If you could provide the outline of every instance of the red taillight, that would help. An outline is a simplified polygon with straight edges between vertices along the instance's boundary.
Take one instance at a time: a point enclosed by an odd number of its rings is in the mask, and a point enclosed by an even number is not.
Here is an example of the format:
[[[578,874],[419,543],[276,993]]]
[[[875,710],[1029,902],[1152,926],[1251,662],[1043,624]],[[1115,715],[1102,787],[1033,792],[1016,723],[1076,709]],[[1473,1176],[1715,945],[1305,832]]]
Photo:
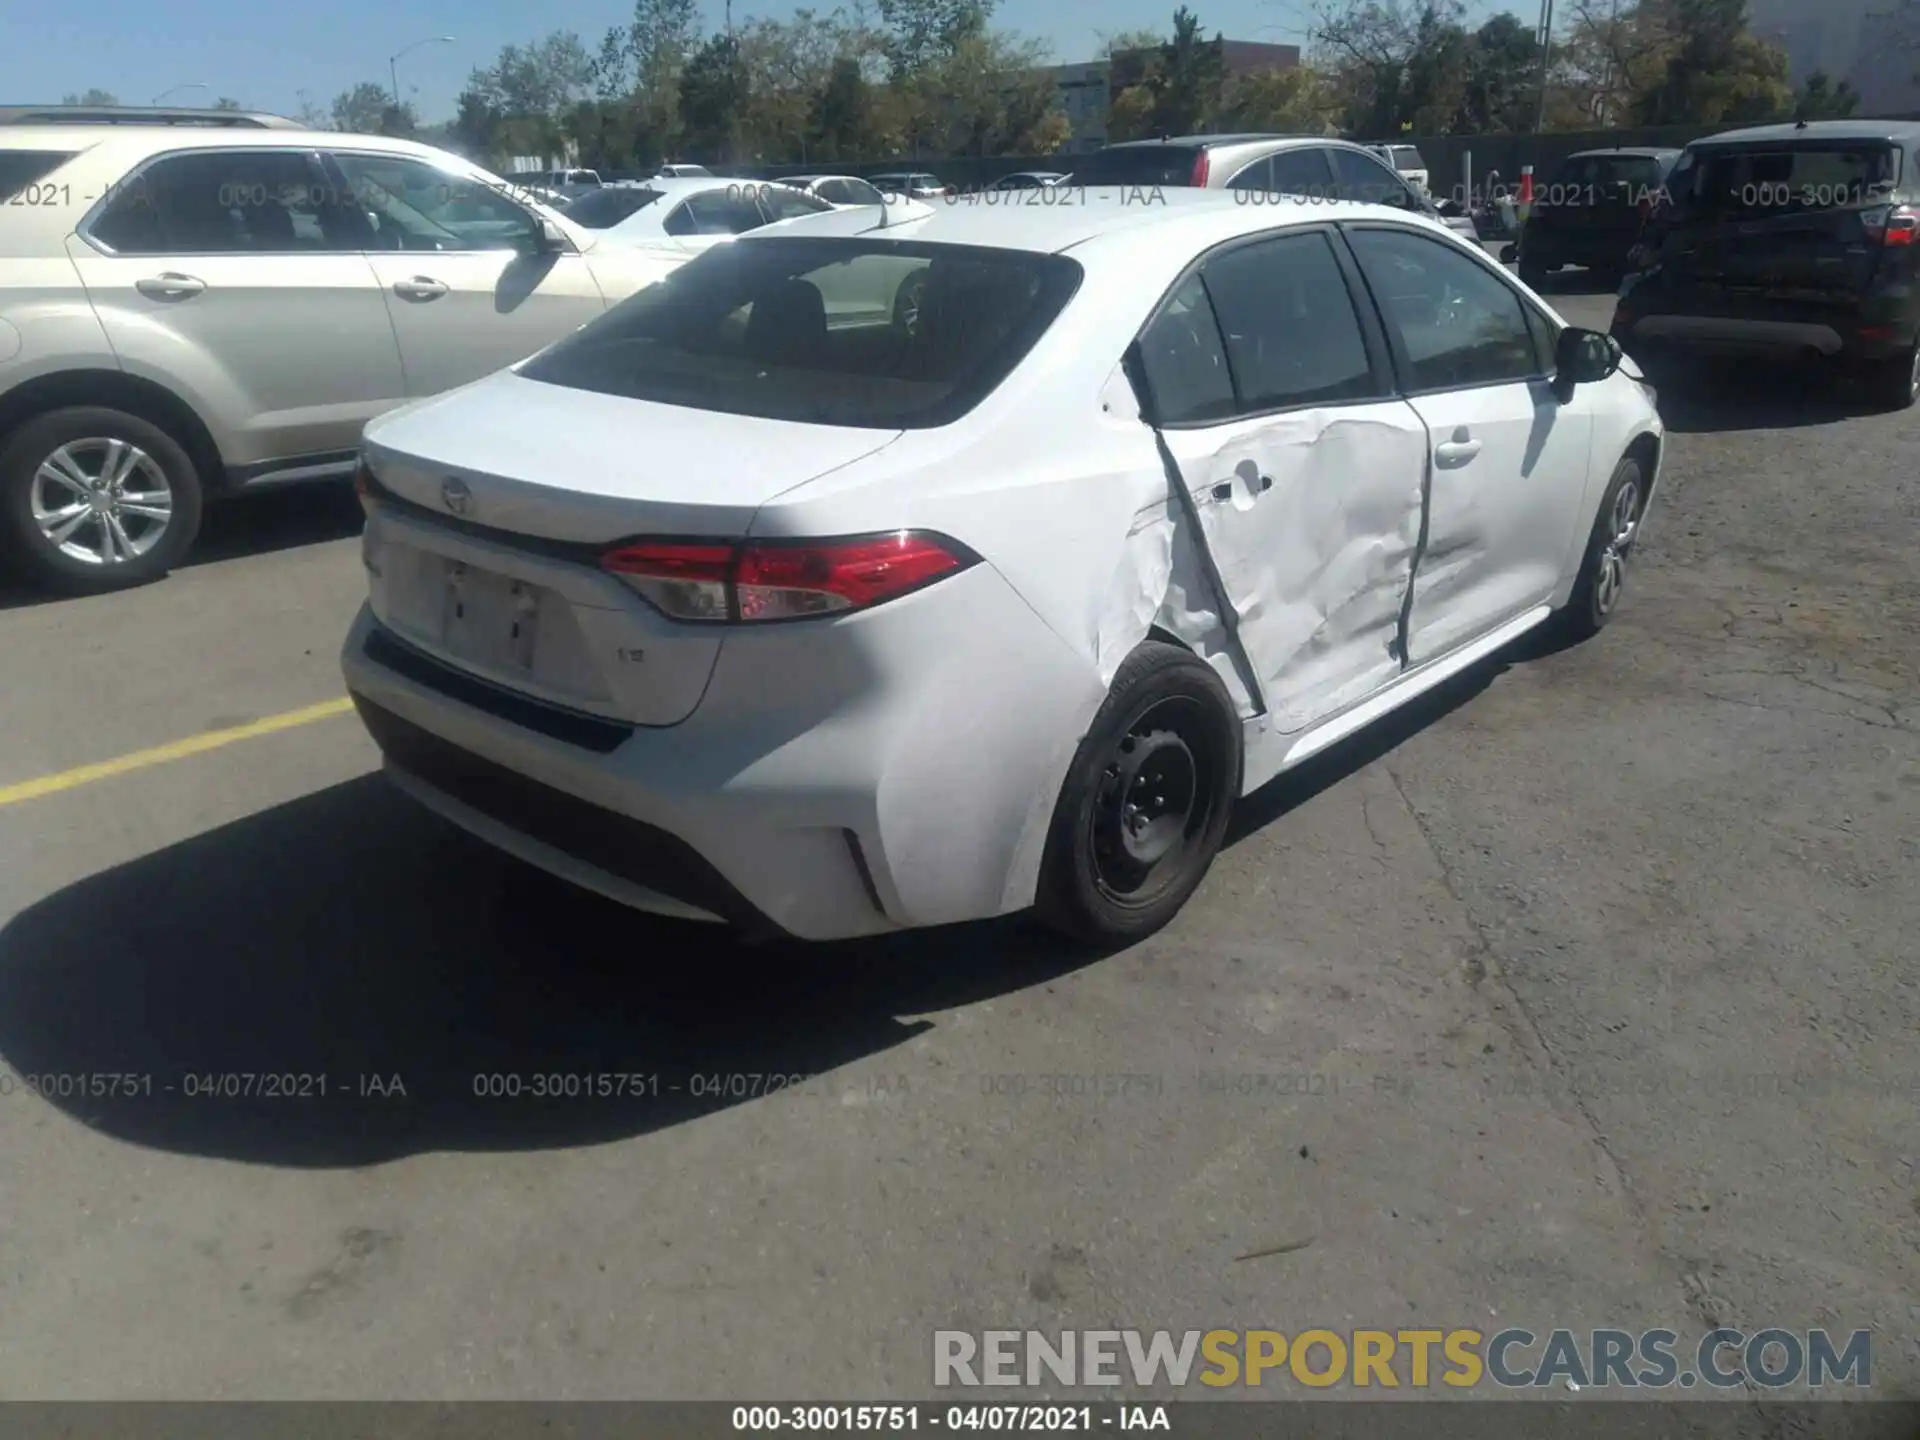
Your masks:
[[[1861,223],[1868,239],[1887,247],[1920,245],[1920,209],[1905,205],[1880,207],[1860,213]]]
[[[638,542],[611,550],[600,562],[670,619],[693,623],[755,622],[797,619],[869,608],[971,566],[977,558],[953,542],[925,532],[903,531],[876,536],[809,542]]]
[[[1210,173],[1210,156],[1208,150],[1202,149],[1196,156],[1190,180],[1191,186],[1195,188],[1206,188]]]

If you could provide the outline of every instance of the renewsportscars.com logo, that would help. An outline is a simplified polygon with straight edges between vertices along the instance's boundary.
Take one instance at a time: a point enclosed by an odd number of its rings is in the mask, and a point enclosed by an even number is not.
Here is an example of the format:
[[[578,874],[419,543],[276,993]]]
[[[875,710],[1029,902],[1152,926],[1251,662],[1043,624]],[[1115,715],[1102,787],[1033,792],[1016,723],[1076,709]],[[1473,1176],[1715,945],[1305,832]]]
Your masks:
[[[1516,1326],[1489,1335],[1474,1329],[1311,1329],[1291,1335],[1272,1330],[1152,1331],[935,1331],[935,1386],[1189,1386],[1279,1386],[1380,1388],[1475,1387],[1523,1388],[1730,1389],[1750,1383],[1772,1390],[1801,1383],[1816,1388],[1843,1384],[1862,1390],[1871,1385],[1871,1333],[1856,1329],[1839,1342],[1826,1331],[1714,1329],[1689,1348],[1673,1330],[1553,1329],[1542,1336]]]

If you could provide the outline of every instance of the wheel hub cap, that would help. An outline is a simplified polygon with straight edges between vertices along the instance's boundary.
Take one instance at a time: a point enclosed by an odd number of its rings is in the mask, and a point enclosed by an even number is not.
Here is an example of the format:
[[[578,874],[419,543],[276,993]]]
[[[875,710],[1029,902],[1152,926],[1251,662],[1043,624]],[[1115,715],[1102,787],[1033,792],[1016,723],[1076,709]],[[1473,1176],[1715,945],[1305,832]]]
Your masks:
[[[1595,605],[1600,614],[1609,614],[1624,587],[1626,559],[1636,535],[1640,504],[1640,492],[1637,484],[1630,482],[1622,486],[1609,513],[1608,541],[1601,555],[1595,583]]]
[[[37,466],[29,490],[30,513],[43,541],[65,556],[91,565],[125,564],[150,551],[171,526],[173,505],[171,489],[161,465],[136,445],[111,437],[74,439],[58,447]]]

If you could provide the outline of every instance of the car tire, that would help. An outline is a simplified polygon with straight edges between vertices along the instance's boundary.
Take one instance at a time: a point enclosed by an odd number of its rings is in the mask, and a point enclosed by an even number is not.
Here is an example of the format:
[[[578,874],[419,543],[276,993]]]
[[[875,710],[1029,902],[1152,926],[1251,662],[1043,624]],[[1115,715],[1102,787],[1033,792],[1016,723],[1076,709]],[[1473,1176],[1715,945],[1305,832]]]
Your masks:
[[[92,594],[128,588],[160,579],[186,555],[199,529],[203,500],[201,480],[189,454],[171,434],[143,417],[108,407],[80,406],[50,411],[19,426],[0,448],[0,562],[42,588],[65,594]],[[81,517],[74,508],[85,504],[91,512]]]
[[[1900,357],[1879,362],[1869,374],[1868,385],[1876,409],[1898,411],[1910,408],[1920,401],[1920,341]]]
[[[1613,617],[1624,589],[1627,568],[1647,506],[1648,488],[1641,460],[1629,454],[1620,460],[1604,493],[1589,536],[1580,571],[1568,601],[1554,619],[1560,641],[1577,644],[1597,634]]]
[[[1106,699],[1079,745],[1055,808],[1044,854],[1036,908],[1041,921],[1069,938],[1106,946],[1141,941],[1166,925],[1197,889],[1221,847],[1242,780],[1242,722],[1223,683],[1210,666],[1182,646],[1149,640],[1131,653],[1119,668]]]

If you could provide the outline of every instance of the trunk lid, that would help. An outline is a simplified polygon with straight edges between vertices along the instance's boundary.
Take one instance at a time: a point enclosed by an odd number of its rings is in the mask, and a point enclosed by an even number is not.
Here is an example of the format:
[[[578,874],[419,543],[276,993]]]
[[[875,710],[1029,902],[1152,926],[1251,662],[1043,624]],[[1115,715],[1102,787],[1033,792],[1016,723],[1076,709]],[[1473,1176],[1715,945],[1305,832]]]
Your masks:
[[[506,370],[472,385],[378,418],[364,432],[369,461],[381,485],[401,499],[448,516],[442,485],[456,477],[470,492],[460,519],[495,530],[543,540],[604,544],[639,533],[742,537],[760,506],[775,496],[879,450],[900,432],[801,423],[714,412],[543,383]]]
[[[886,447],[900,432],[815,425],[712,412],[552,385],[504,373],[381,418],[367,428],[363,451],[375,487],[363,544],[374,615],[412,653],[416,670],[431,677],[434,663],[569,710],[643,726],[677,725],[698,706],[721,646],[721,628],[669,622],[597,561],[614,542],[638,535],[741,538],[766,500]]]
[[[1883,251],[1868,233],[1866,217],[1885,210],[1898,185],[1899,150],[1883,142],[1832,142],[1711,147],[1682,160],[1670,180],[1671,204],[1658,223],[1658,263],[1674,277],[1703,289],[1770,298],[1837,304],[1856,304],[1872,283]]]

